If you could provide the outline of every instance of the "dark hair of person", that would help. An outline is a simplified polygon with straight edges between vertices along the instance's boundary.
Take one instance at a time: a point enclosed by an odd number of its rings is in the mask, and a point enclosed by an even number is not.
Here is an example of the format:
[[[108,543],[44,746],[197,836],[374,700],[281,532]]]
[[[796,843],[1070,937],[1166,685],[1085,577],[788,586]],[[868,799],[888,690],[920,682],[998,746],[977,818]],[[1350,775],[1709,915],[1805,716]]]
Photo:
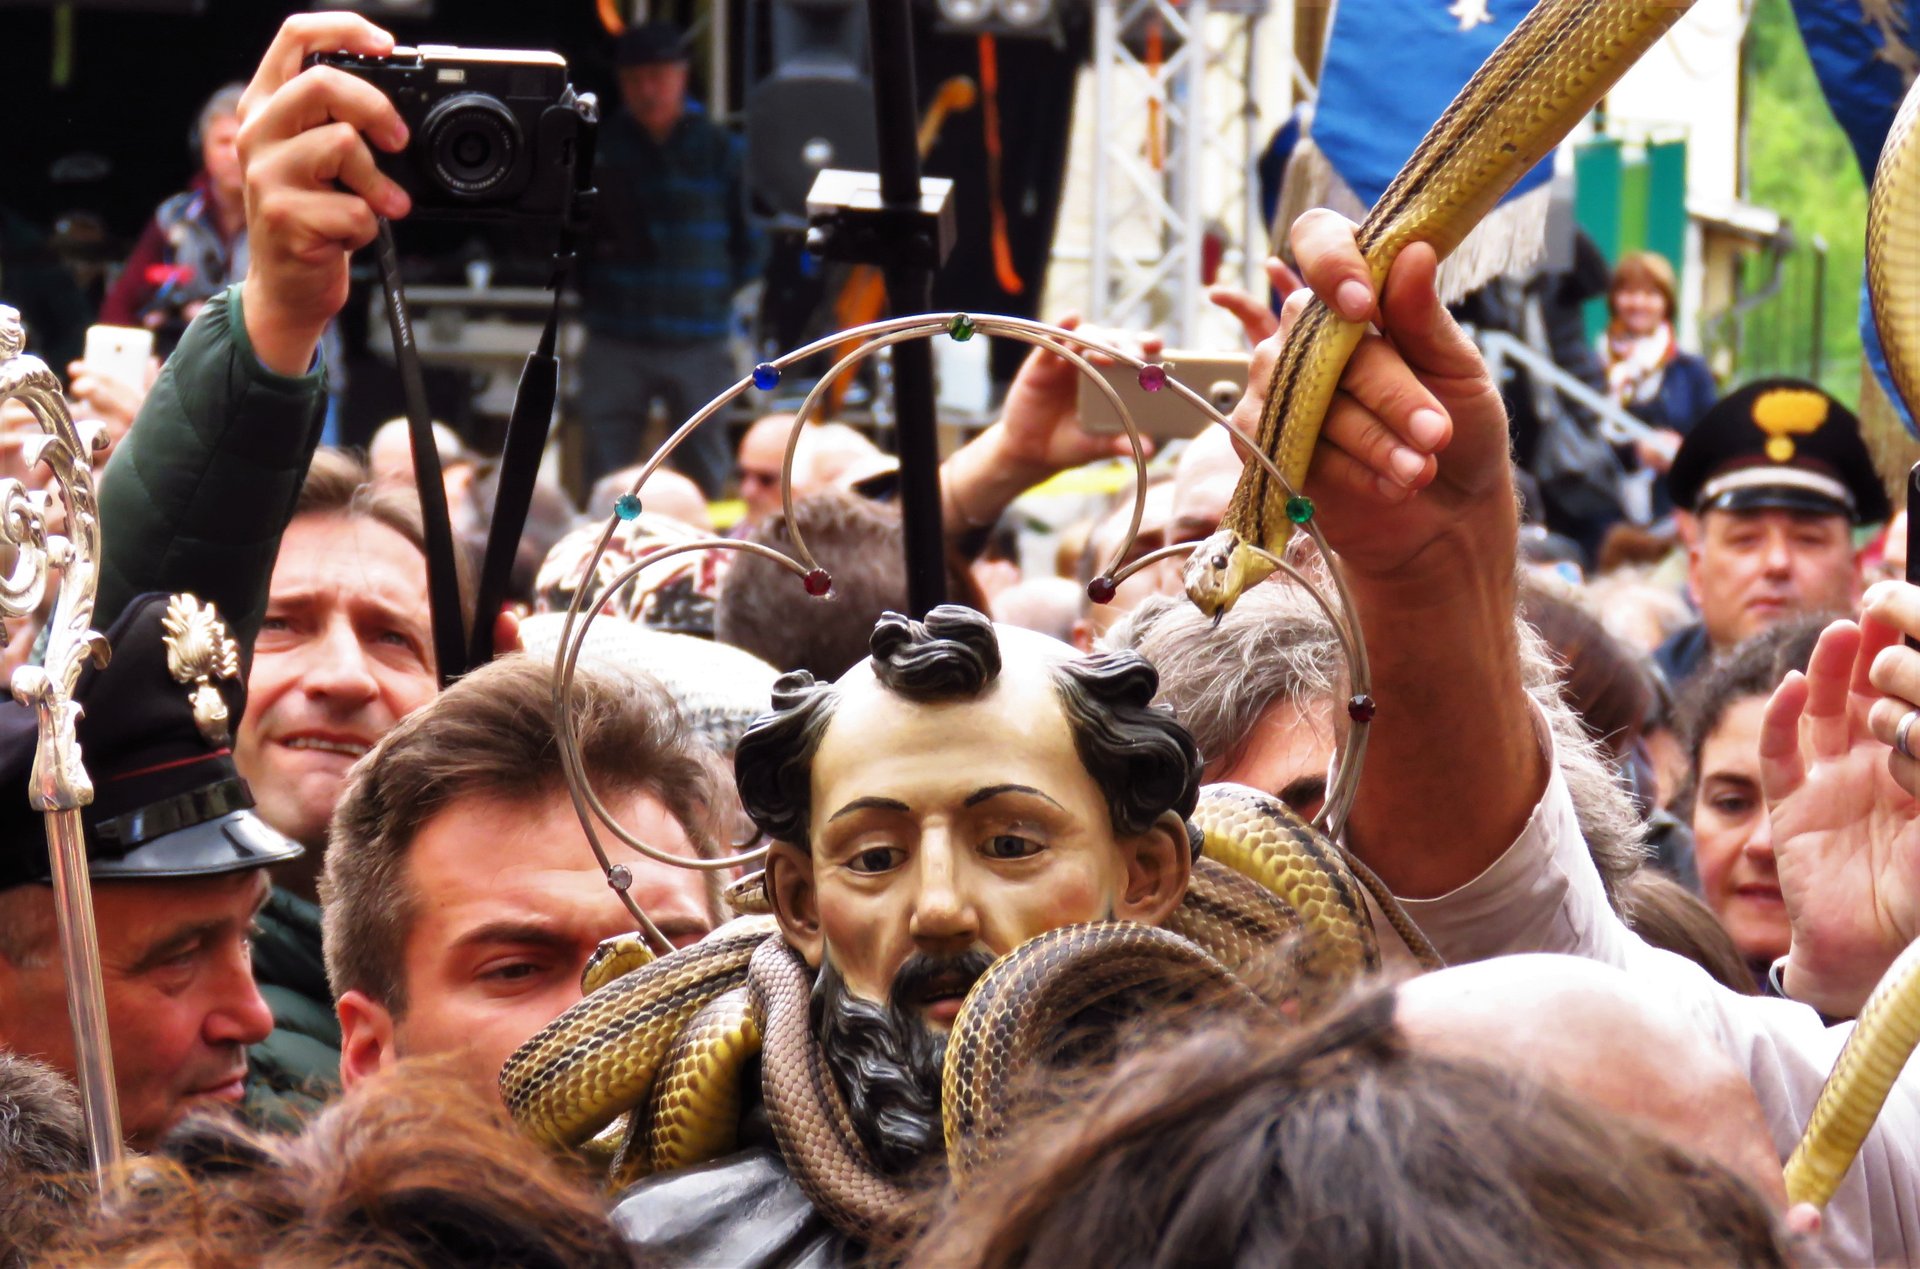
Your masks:
[[[1676,706],[1678,730],[1688,761],[1686,784],[1674,801],[1682,818],[1690,820],[1704,744],[1718,728],[1734,704],[1750,698],[1770,696],[1791,670],[1805,672],[1819,635],[1832,618],[1825,616],[1800,616],[1778,624],[1746,639],[1689,686]]]
[[[1675,953],[1701,966],[1717,981],[1738,994],[1758,994],[1753,972],[1728,933],[1706,902],[1671,877],[1651,867],[1641,867],[1624,882],[1621,889],[1621,915],[1628,925],[1648,944]]]
[[[1225,1025],[1167,1032],[1162,1043],[1147,1043],[1052,1114],[1030,1122],[929,1225],[908,1263],[1063,1269],[1121,1264],[1285,1267],[1519,1265],[1594,1266],[1788,1265],[1786,1240],[1765,1199],[1725,1167],[1598,1114],[1556,1091],[1492,1066],[1411,1051],[1394,1023],[1392,990],[1374,988],[1310,1027],[1288,1033],[1267,1026]]]
[[[374,522],[398,534],[425,557],[426,547],[422,513],[417,495],[411,489],[375,482],[365,461],[355,452],[323,447],[315,451],[296,502],[294,517],[331,515]],[[456,578],[463,603],[470,605],[474,600],[475,561],[469,548],[456,541],[455,560]]]
[[[744,552],[735,553],[721,583],[714,616],[715,640],[749,651],[782,671],[804,670],[821,680],[833,681],[867,656],[870,633],[883,613],[909,608],[902,519],[898,507],[830,488],[796,500],[792,514],[812,554],[833,579],[832,591],[824,598],[811,597],[792,574],[779,565]],[[796,554],[791,529],[784,514],[772,516],[748,533],[747,540],[790,555]],[[963,562],[948,559],[947,596],[956,603],[983,609],[986,602]]]
[[[65,1078],[38,1060],[0,1051],[0,1269],[18,1269],[34,1262],[40,1247],[75,1219],[74,1211],[87,1191],[88,1159],[84,1123],[75,1090]]]
[[[163,1157],[143,1162],[134,1183],[88,1223],[72,1230],[42,1263],[53,1265],[322,1265],[387,1269],[463,1265],[561,1269],[628,1269],[630,1257],[591,1187],[514,1127],[498,1100],[442,1074],[430,1065],[404,1067],[353,1090],[314,1119],[298,1137],[267,1137],[220,1116],[190,1117],[162,1144]]]
[[[1655,699],[1652,670],[1595,618],[1577,605],[1534,586],[1523,586],[1521,596],[1522,615],[1541,634],[1559,668],[1567,699],[1590,733],[1616,763],[1624,756],[1641,729]]]
[[[1134,653],[1112,653],[1063,661],[1050,670],[1081,761],[1103,793],[1116,834],[1142,834],[1170,810],[1185,820],[1197,802],[1201,764],[1194,742],[1169,709],[1152,704],[1159,681],[1151,665]],[[784,676],[775,684],[774,711],[757,719],[736,748],[736,780],[742,803],[755,825],[774,839],[805,847],[810,838],[811,762],[837,703],[837,690],[802,672]],[[929,702],[977,696],[991,685],[1002,668],[998,640],[991,619],[971,609],[943,604],[920,623],[894,613],[885,613],[870,635],[874,674],[884,687],[914,701]],[[1198,835],[1188,831],[1197,851]]]
[[[320,884],[325,962],[334,996],[357,989],[399,1017],[407,1004],[404,944],[425,897],[416,893],[406,868],[409,850],[428,821],[461,799],[489,799],[530,805],[565,793],[565,773],[555,735],[552,665],[517,652],[480,667],[398,724],[355,766],[335,810]],[[701,856],[714,853],[712,819],[721,803],[720,765],[685,723],[667,691],[652,677],[581,665],[576,669],[572,718],[581,764],[600,797],[647,792],[661,800]],[[709,907],[718,917],[719,896],[710,890]]]

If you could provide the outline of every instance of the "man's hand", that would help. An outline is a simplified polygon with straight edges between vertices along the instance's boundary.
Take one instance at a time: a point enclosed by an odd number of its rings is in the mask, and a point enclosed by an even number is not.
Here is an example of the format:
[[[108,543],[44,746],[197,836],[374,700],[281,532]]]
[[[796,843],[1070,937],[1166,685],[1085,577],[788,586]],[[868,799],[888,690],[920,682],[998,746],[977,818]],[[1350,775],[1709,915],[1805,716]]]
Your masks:
[[[1880,700],[1872,677],[1887,653],[1894,651],[1901,632],[1874,613],[1888,611],[1888,592],[1898,586],[1909,605],[1918,593],[1903,584],[1886,584],[1874,590],[1863,623],[1835,622],[1822,633],[1805,675],[1790,673],[1767,704],[1760,740],[1761,777],[1771,814],[1772,842],[1793,936],[1784,982],[1790,995],[1832,1016],[1853,1017],[1894,959],[1920,931],[1920,805],[1897,777],[1914,775],[1916,765],[1892,752],[1869,720],[1891,711],[1896,719],[1910,705]]]
[[[1374,322],[1345,369],[1312,457],[1305,487],[1327,539],[1342,559],[1368,647],[1378,710],[1350,826],[1351,845],[1397,894],[1414,899],[1443,895],[1479,875],[1517,840],[1547,784],[1548,766],[1522,680],[1515,628],[1517,521],[1503,405],[1479,353],[1436,299],[1434,250],[1418,242],[1401,252],[1378,296],[1349,220],[1319,210],[1299,219],[1292,230],[1293,254],[1309,287],[1347,320]],[[1235,423],[1250,433],[1256,429],[1273,366],[1308,297],[1299,291],[1284,306],[1281,332],[1261,343]],[[1436,742],[1448,756],[1436,763]]]
[[[281,374],[306,373],[325,326],[347,301],[349,255],[376,237],[378,216],[402,217],[411,206],[400,186],[378,171],[367,139],[393,153],[405,148],[408,132],[393,104],[370,83],[330,67],[301,68],[308,54],[339,51],[382,56],[392,51],[394,37],[355,14],[297,14],[284,22],[241,100],[238,150],[245,178],[250,267],[242,292],[247,332],[262,363]]]
[[[106,425],[110,445],[93,456],[94,467],[101,468],[127,432],[158,375],[160,364],[157,358],[150,358],[140,383],[129,383],[116,375],[100,373],[83,360],[70,362],[68,395],[75,402],[75,418],[99,421]]]
[[[1256,345],[1278,333],[1281,321],[1265,300],[1231,287],[1215,286],[1207,292],[1210,302],[1231,314],[1240,322],[1250,345]],[[1265,268],[1272,290],[1282,295],[1290,295],[1302,286],[1302,280],[1279,257],[1269,257],[1265,262]]]
[[[1107,457],[1132,455],[1128,436],[1091,433],[1081,427],[1078,410],[1080,371],[1072,362],[1038,346],[1031,351],[1010,386],[998,421],[942,465],[942,481],[948,533],[956,534],[992,523],[1021,492],[1062,471]],[[1163,347],[1158,336],[1143,336],[1136,351],[1145,360],[1158,359]],[[1081,319],[1070,313],[1056,323],[1066,330],[1077,330]],[[1088,350],[1084,355],[1098,365],[1107,359]],[[1141,438],[1146,454],[1154,452],[1151,438]]]
[[[1349,321],[1373,321],[1380,332],[1366,334],[1347,366],[1326,418],[1303,490],[1316,502],[1321,526],[1348,566],[1362,574],[1395,574],[1442,539],[1458,540],[1468,555],[1503,546],[1471,531],[1482,524],[1498,538],[1518,532],[1512,502],[1506,412],[1479,352],[1439,302],[1433,286],[1438,260],[1430,247],[1418,242],[1400,253],[1378,297],[1349,220],[1320,209],[1296,221],[1290,239],[1307,287]],[[1287,299],[1279,332],[1259,345],[1250,374],[1250,388],[1233,421],[1250,435],[1256,431],[1271,375],[1284,341],[1311,295],[1301,290]]]

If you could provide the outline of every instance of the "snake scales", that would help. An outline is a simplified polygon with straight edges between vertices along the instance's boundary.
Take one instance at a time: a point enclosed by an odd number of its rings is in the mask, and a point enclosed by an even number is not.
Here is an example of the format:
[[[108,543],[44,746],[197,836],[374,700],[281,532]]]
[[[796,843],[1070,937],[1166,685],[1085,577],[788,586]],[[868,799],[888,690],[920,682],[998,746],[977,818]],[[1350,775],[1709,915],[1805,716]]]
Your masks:
[[[531,1134],[556,1146],[578,1146],[627,1114],[614,1174],[616,1183],[704,1161],[733,1149],[742,1081],[749,1059],[762,1051],[761,1089],[770,1121],[796,1183],[839,1227],[866,1241],[901,1237],[915,1207],[905,1186],[875,1169],[848,1118],[847,1108],[810,1035],[809,1000],[813,975],[765,916],[734,919],[694,946],[651,960],[634,940],[611,940],[585,974],[588,994],[514,1052],[501,1071],[501,1087],[510,1112]],[[1244,999],[1298,1000],[1303,1008],[1378,965],[1378,949],[1360,878],[1347,867],[1344,853],[1279,802],[1252,789],[1208,785],[1192,818],[1205,841],[1184,901],[1163,930],[1118,921],[1052,933],[999,960],[969,995],[951,1033],[945,1078],[950,1156],[966,1167],[981,1147],[956,1122],[982,1125],[983,1143],[997,1135],[1005,1113],[1000,1080],[1012,1064],[1040,1051],[1074,1011],[1169,974],[1199,976]],[[1065,965],[1073,972],[1049,990],[1031,992],[1028,985]]]
[[[1632,63],[1687,11],[1692,0],[1541,0],[1474,74],[1397,175],[1356,232],[1377,292],[1403,248],[1417,241],[1429,243],[1443,259],[1516,182],[1562,140]],[[1308,303],[1286,341],[1273,371],[1257,430],[1257,444],[1296,491],[1304,485],[1313,451],[1341,375],[1367,327],[1344,320],[1317,298]],[[1184,579],[1189,597],[1207,615],[1221,614],[1274,568],[1254,548],[1280,554],[1294,529],[1286,514],[1287,490],[1258,463],[1247,463],[1218,531],[1189,557]]]
[[[775,1132],[802,1188],[838,1225],[867,1240],[898,1237],[911,1206],[901,1186],[872,1167],[807,1033],[808,970],[762,918],[733,921],[697,946],[650,963],[626,952],[595,967],[605,983],[530,1040],[502,1069],[502,1087],[515,1118],[550,1141],[575,1145],[631,1110],[618,1170],[628,1178],[709,1158],[730,1146],[745,1060],[764,1046],[763,1091]],[[1337,982],[1376,963],[1373,932],[1358,888],[1375,886],[1288,814],[1248,810],[1247,793],[1211,791],[1197,820],[1217,811],[1208,854],[1229,856],[1233,866],[1200,860],[1189,896],[1167,931],[1116,923],[1056,929],[1001,958],[970,994],[953,1031],[943,1087],[950,1167],[963,1178],[1003,1130],[1002,1085],[1009,1071],[1041,1055],[1063,1021],[1092,1000],[1174,974],[1234,994],[1273,970],[1270,952],[1292,931],[1305,928],[1302,983]],[[1425,240],[1443,257],[1518,178],[1553,147],[1632,62],[1687,10],[1673,0],[1543,0],[1465,87],[1357,232],[1378,288],[1403,246]],[[1789,1192],[1821,1202],[1844,1171],[1920,1030],[1920,951],[1909,948],[1865,1009],[1789,1168]],[[1869,262],[1882,328],[1904,395],[1914,403],[1920,309],[1920,172],[1910,96],[1876,184]],[[1258,442],[1294,487],[1303,485],[1321,424],[1344,366],[1365,331],[1314,300],[1302,315],[1277,362],[1258,428]],[[1278,553],[1291,533],[1284,488],[1249,464],[1218,533],[1188,563],[1188,593],[1205,612],[1221,613],[1271,569],[1253,547]]]

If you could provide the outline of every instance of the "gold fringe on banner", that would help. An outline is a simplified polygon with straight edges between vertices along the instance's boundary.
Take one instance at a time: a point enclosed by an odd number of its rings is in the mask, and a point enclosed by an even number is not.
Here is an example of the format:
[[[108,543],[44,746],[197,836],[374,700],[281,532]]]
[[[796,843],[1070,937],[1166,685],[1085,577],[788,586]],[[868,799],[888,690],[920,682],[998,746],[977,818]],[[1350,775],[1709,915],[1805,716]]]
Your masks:
[[[1451,305],[1499,276],[1529,272],[1544,255],[1551,184],[1545,184],[1492,210],[1441,265],[1436,285],[1442,302]],[[1289,227],[1305,210],[1326,207],[1358,223],[1369,210],[1309,137],[1302,139],[1289,158],[1270,236],[1275,251],[1292,266],[1293,262],[1287,238]]]

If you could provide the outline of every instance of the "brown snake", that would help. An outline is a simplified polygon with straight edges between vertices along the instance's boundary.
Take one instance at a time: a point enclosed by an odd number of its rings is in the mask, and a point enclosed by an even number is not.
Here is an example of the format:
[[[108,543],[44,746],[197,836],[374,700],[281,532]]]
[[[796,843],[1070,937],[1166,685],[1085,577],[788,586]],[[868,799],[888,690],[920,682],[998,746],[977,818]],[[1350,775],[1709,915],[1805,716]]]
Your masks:
[[[1414,241],[1427,242],[1443,259],[1518,180],[1561,141],[1640,55],[1686,12],[1693,0],[1541,0],[1479,68],[1414,152],[1356,232],[1377,293],[1399,253]],[[1344,369],[1366,330],[1366,323],[1346,321],[1316,297],[1295,322],[1273,369],[1255,440],[1296,492],[1303,487],[1325,417]],[[1210,617],[1230,609],[1244,589],[1267,577],[1274,567],[1253,548],[1281,554],[1295,526],[1286,513],[1289,492],[1258,463],[1248,462],[1217,531],[1188,559],[1184,580],[1190,599]]]
[[[887,1242],[901,1236],[913,1209],[907,1185],[876,1170],[848,1119],[846,1105],[809,1031],[810,970],[765,917],[744,917],[720,928],[700,943],[650,962],[614,942],[596,967],[638,965],[595,988],[515,1052],[501,1072],[502,1091],[515,1118],[544,1141],[577,1146],[623,1114],[632,1114],[613,1176],[617,1183],[716,1157],[733,1149],[744,1059],[761,1052],[761,1091],[773,1131],[797,1184],[836,1225],[866,1242]],[[1378,964],[1378,951],[1361,884],[1343,853],[1276,800],[1250,789],[1223,785],[1206,787],[1191,821],[1203,831],[1206,855],[1196,861],[1186,896],[1163,930],[1112,922],[1049,941],[1049,964],[1083,964],[1082,948],[1107,947],[1117,980],[1090,970],[1073,989],[1045,996],[1052,1018],[1074,1000],[1090,1001],[1179,967],[1203,966],[1231,980],[1244,999],[1299,999],[1303,1008]],[[947,1077],[952,1082],[956,1052],[993,1057],[986,1072],[959,1077],[970,1091],[947,1106],[965,1106],[972,1121],[997,1123],[1004,1115],[1003,1092],[988,1074],[1043,1045],[1050,1023],[1015,1006],[1017,993],[999,991],[970,999],[953,1029]],[[1035,968],[1031,953],[1016,963]]]

